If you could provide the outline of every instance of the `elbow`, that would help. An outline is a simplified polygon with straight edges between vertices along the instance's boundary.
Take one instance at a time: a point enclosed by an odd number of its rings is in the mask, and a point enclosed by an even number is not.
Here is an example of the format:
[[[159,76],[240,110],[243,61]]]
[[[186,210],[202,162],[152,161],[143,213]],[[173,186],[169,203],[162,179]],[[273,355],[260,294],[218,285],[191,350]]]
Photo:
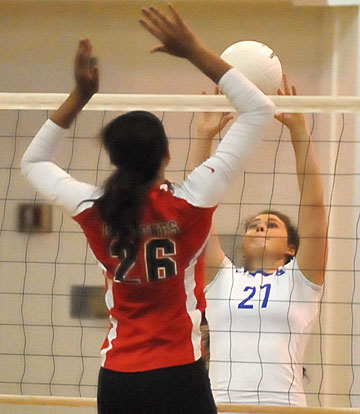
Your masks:
[[[317,209],[325,211],[326,210],[324,202],[323,193],[323,192],[319,190],[320,191],[312,193],[308,199],[305,198],[307,197],[303,197],[301,201],[304,205],[307,205],[311,207],[317,208]]]
[[[275,111],[276,113],[276,108],[274,104],[273,104],[271,100],[267,99],[265,103],[260,107],[256,110],[254,112],[254,123],[260,126],[266,126],[274,119]]]
[[[256,109],[254,108],[256,112],[260,115],[262,115],[265,119],[271,118],[275,115],[276,111],[276,107],[272,100],[267,96],[262,93],[262,92],[258,91],[260,96],[257,102]]]
[[[29,164],[28,161],[27,161],[25,156],[23,156],[20,162],[20,170],[23,176],[25,176],[27,175],[28,167]]]
[[[21,173],[24,177],[28,177],[27,176],[33,164],[28,158],[25,153],[20,162],[20,169]]]
[[[263,108],[264,117],[269,120],[272,120],[276,112],[276,107],[272,101],[270,99],[266,97],[267,99],[266,105]]]

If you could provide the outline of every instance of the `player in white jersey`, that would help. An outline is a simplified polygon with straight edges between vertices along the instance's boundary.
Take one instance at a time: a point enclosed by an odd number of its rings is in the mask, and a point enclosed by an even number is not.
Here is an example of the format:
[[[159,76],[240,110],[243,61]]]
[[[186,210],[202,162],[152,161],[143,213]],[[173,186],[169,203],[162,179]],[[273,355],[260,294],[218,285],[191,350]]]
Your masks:
[[[244,267],[238,268],[226,257],[216,235],[209,241],[206,253],[207,279],[206,295],[207,303],[206,317],[209,325],[210,339],[210,377],[213,392],[216,402],[248,404],[287,405],[306,405],[303,384],[303,359],[310,332],[318,313],[327,260],[327,221],[323,198],[323,186],[316,157],[303,114],[276,114],[276,118],[289,128],[296,159],[296,166],[299,188],[301,195],[298,216],[298,229],[293,228],[287,216],[275,211],[265,211],[249,219],[246,224],[243,248]],[[207,114],[198,127],[199,137],[209,138],[208,145],[219,128],[215,115]],[[290,88],[284,75],[284,86],[286,95],[296,94],[295,88]],[[201,150],[205,151],[203,142]]]
[[[193,171],[182,184],[173,185],[165,180],[165,168],[169,161],[168,142],[162,124],[156,116],[144,111],[135,111],[121,115],[110,122],[101,133],[103,142],[115,169],[102,189],[77,181],[51,161],[58,144],[75,117],[98,89],[98,71],[92,64],[90,43],[87,39],[80,42],[75,67],[76,87],[63,104],[42,127],[22,158],[22,172],[30,183],[49,200],[65,209],[80,225],[96,258],[104,271],[106,291],[105,297],[109,312],[109,331],[102,347],[98,394],[98,413],[103,414],[169,414],[184,413],[210,414],[216,412],[208,377],[201,358],[200,339],[200,320],[205,308],[204,283],[204,250],[210,231],[212,216],[216,207],[239,172],[243,160],[260,139],[262,130],[273,116],[274,108],[272,102],[244,77],[201,43],[171,5],[170,18],[155,8],[143,9],[142,25],[162,42],[154,50],[185,58],[220,86],[239,113],[239,117],[217,149],[216,155]]]

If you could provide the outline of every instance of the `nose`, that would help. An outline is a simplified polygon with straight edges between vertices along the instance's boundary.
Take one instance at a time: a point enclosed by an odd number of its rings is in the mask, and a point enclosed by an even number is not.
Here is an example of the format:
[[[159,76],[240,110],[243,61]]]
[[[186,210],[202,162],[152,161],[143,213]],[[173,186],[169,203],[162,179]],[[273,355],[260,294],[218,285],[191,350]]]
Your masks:
[[[264,232],[265,229],[263,224],[258,224],[256,230],[256,232]]]

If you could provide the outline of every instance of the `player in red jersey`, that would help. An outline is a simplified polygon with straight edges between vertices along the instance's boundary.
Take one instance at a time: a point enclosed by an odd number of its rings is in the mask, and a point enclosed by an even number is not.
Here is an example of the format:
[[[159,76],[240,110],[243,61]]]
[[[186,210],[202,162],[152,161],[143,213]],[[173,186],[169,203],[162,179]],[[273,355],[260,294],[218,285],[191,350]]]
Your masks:
[[[238,174],[244,159],[260,139],[261,132],[274,113],[273,104],[255,86],[202,44],[170,4],[170,18],[155,8],[143,9],[142,25],[162,42],[153,50],[185,58],[220,86],[222,90],[240,114],[213,156],[190,174],[181,185],[173,185],[165,180],[165,168],[169,161],[168,141],[161,123],[154,115],[143,111],[130,112],[115,119],[104,128],[102,139],[115,170],[102,189],[77,181],[51,162],[58,143],[78,113],[98,89],[98,71],[92,64],[90,41],[86,40],[80,42],[75,65],[76,87],[63,104],[44,125],[33,140],[22,159],[22,170],[28,181],[52,202],[63,207],[81,226],[96,257],[104,272],[106,288],[105,300],[109,310],[110,327],[102,348],[98,393],[98,412],[102,414],[118,413],[189,413],[206,414],[217,412],[201,354],[200,328],[201,316],[205,308],[204,287],[204,248],[209,235],[213,212]]]

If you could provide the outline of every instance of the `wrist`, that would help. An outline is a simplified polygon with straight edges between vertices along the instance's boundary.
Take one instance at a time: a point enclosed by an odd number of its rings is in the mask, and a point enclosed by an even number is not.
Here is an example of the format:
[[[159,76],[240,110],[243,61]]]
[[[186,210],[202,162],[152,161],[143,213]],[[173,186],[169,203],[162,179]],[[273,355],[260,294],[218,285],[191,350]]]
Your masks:
[[[190,61],[194,63],[199,57],[199,55],[203,54],[206,50],[205,46],[196,38],[195,37],[190,41],[188,43],[187,49],[185,57]]]
[[[303,124],[296,123],[288,126],[290,133],[293,137],[296,137],[303,138],[304,136],[308,137],[309,135],[307,127],[305,123]]]
[[[91,97],[92,96],[84,96],[80,91],[75,88],[68,97],[63,103],[51,116],[51,120],[61,127],[66,129],[70,127],[72,123],[75,118],[81,111]]]
[[[70,96],[71,95],[76,103],[78,103],[78,105],[82,107],[85,106],[92,97],[93,95],[93,93],[84,92],[77,87],[75,87],[75,89],[71,92]]]
[[[210,140],[211,139],[215,137],[215,135],[220,131],[215,131],[204,128],[205,129],[199,128],[197,130],[197,136],[200,138],[206,138]]]

